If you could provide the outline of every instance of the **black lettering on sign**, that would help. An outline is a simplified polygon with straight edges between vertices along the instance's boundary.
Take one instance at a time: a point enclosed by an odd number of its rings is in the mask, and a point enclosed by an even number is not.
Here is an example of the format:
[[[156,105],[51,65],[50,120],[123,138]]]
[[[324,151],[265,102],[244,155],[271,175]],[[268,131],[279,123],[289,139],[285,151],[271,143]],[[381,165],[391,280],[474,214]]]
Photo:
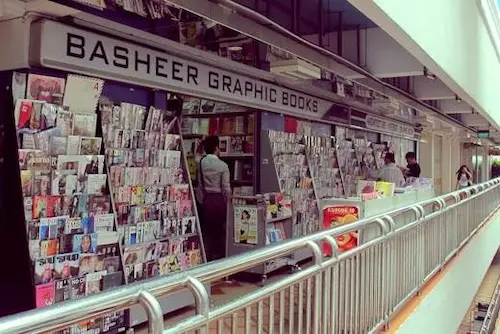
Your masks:
[[[252,93],[253,91],[253,84],[251,82],[247,81],[245,81],[244,88],[244,95],[247,96],[248,96],[248,93]]]
[[[283,91],[282,94],[282,105],[284,106],[288,106],[288,104],[289,96],[287,92]]]
[[[254,92],[254,98],[256,99],[263,100],[263,87],[257,83],[255,83]]]
[[[120,46],[115,46],[114,49],[114,56],[113,65],[121,68],[128,69],[129,65],[129,60],[128,56],[129,52],[128,49]]]
[[[164,58],[158,57],[156,57],[155,72],[156,76],[162,77],[164,78],[168,78],[167,72],[165,70],[166,65],[167,67],[168,60]]]
[[[83,59],[85,56],[85,38],[81,36],[75,34],[69,33],[67,33],[67,40],[66,55],[72,57]]]
[[[184,65],[182,63],[175,61],[173,61],[172,64],[172,79],[176,80],[177,81],[183,81],[183,78],[180,74],[182,69]]]
[[[316,113],[319,111],[318,101],[316,100],[314,100],[313,103],[313,107],[312,111]]]
[[[188,85],[192,80],[195,85],[198,85],[198,70],[197,68],[190,65],[188,65],[187,70],[187,81]]]
[[[298,108],[302,110],[306,109],[305,108],[305,98],[303,96],[299,96],[298,99]]]
[[[238,78],[237,77],[234,85],[233,92],[234,93],[240,93],[238,94],[243,95],[243,93],[242,89],[241,84]]]
[[[298,107],[297,106],[297,98],[296,94],[292,94],[294,93],[290,94],[290,106],[294,108]]]
[[[209,87],[213,89],[219,89],[219,75],[216,73],[212,71],[209,71]]]
[[[139,71],[139,65],[141,64],[146,66],[146,73],[149,74],[150,74],[150,54],[148,54],[146,55],[146,59],[141,59],[139,54],[137,50],[135,52],[135,71]]]
[[[93,62],[94,58],[99,58],[103,60],[106,65],[109,65],[109,62],[103,45],[101,41],[97,41],[91,54],[89,60]]]
[[[231,81],[232,81],[230,76],[224,75],[222,77],[222,90],[223,92],[226,91],[230,93],[231,93]]]
[[[277,93],[276,89],[275,88],[271,88],[269,94],[269,98],[270,102],[275,103],[276,103],[277,99],[276,97]]]
[[[312,100],[311,98],[307,98],[305,104],[305,110],[308,111],[313,112],[311,104],[312,104]]]

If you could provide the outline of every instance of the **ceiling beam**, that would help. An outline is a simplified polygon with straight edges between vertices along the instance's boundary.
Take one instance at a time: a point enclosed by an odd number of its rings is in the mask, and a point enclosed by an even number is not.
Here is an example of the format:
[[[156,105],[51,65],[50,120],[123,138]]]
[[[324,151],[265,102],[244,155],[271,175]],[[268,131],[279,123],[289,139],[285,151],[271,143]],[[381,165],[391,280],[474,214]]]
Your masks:
[[[448,114],[458,114],[471,113],[473,112],[473,108],[465,102],[464,101],[458,102],[460,101],[453,100],[449,99],[451,100],[444,100],[440,101],[440,109],[444,112]]]
[[[412,90],[414,95],[421,100],[438,100],[455,99],[455,93],[448,88],[439,78],[433,79],[421,75],[413,78],[413,85]]]

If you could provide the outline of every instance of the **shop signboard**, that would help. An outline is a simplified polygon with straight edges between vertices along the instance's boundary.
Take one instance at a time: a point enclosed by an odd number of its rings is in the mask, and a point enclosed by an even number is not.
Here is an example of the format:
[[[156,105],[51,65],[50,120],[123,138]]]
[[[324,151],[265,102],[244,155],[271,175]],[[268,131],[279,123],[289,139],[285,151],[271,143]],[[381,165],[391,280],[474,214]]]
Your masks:
[[[250,76],[233,72],[227,69],[213,67],[201,62],[191,60],[159,50],[58,23],[46,20],[32,24],[31,30],[30,64],[68,71],[165,90],[173,92],[242,105],[255,108],[313,119],[321,119],[332,106],[332,102]]]
[[[355,222],[359,219],[360,213],[360,207],[353,205],[328,205],[323,208],[323,228],[328,229],[339,226]],[[358,232],[349,232],[351,233],[335,237],[339,252],[344,252],[358,246]],[[328,243],[324,242],[323,245],[323,253],[327,256],[332,256],[332,249]]]
[[[395,135],[401,137],[410,138],[414,139],[416,134],[414,127],[400,122],[394,121],[389,119],[367,114],[365,120],[366,128],[377,132]]]

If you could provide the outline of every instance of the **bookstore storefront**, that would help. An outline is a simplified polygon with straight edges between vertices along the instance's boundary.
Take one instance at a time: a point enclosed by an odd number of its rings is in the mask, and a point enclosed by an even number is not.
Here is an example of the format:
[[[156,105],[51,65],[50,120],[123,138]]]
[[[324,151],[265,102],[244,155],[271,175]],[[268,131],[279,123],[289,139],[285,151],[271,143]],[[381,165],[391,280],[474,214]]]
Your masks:
[[[171,42],[156,49],[47,20],[31,24],[30,68],[2,73],[10,98],[2,97],[14,112],[14,122],[4,114],[5,142],[10,148],[4,152],[3,178],[15,191],[10,192],[8,203],[19,202],[6,214],[7,196],[5,190],[1,193],[3,218],[16,226],[17,250],[30,256],[17,264],[25,272],[34,268],[35,299],[32,306],[42,307],[96,293],[109,288],[188,269],[203,263],[205,256],[193,186],[196,182],[196,164],[203,135],[218,135],[221,143],[221,157],[229,166],[234,197],[226,239],[227,256],[287,239],[322,230],[320,199],[355,196],[357,181],[363,178],[362,163],[375,170],[381,163],[388,146],[377,132],[411,141],[415,134],[411,126],[341,106],[327,99],[272,83],[270,74],[221,60],[218,68],[193,59],[202,59],[199,51]],[[79,325],[86,329],[99,328],[104,332],[145,321],[144,311],[138,308]],[[189,292],[162,299],[165,313],[193,303]],[[301,253],[255,272],[264,275],[280,266],[308,258],[311,254]],[[265,204],[254,199],[256,194],[264,194]],[[20,178],[7,180],[5,174],[20,174]],[[236,70],[220,69],[225,65]]]

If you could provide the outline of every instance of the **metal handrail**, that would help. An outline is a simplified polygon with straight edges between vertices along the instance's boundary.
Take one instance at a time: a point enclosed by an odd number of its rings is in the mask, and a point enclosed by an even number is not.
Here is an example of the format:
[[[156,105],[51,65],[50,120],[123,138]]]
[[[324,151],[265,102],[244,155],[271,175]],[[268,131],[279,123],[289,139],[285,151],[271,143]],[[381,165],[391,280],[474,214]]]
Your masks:
[[[120,287],[78,300],[69,301],[43,309],[33,310],[0,319],[0,333],[44,332],[58,330],[80,321],[94,318],[128,308],[135,304],[142,304],[148,316],[149,333],[160,333],[164,332],[162,308],[156,298],[170,295],[187,288],[193,292],[197,307],[197,315],[188,322],[169,329],[167,333],[177,333],[194,328],[205,323],[210,316],[226,314],[234,304],[210,311],[209,296],[203,284],[249,269],[264,262],[290,254],[299,249],[307,247],[311,249],[315,257],[315,264],[309,268],[259,290],[236,302],[241,303],[250,299],[264,298],[266,294],[283,287],[285,283],[291,284],[301,278],[312,276],[323,267],[353,256],[374,245],[382,243],[389,237],[420,224],[426,220],[494,189],[500,184],[500,178],[461,190],[382,214],[365,218],[351,224],[337,227],[310,235],[286,241],[257,250],[213,262],[182,272]],[[381,230],[381,235],[342,254],[334,253],[333,257],[324,261],[317,242],[327,241],[334,251],[337,247],[334,237],[365,229],[375,223]],[[415,211],[415,220],[396,230],[393,218],[410,211]],[[436,204],[438,208],[426,215],[424,207]],[[451,196],[455,198],[455,203],[447,206],[445,200]]]

